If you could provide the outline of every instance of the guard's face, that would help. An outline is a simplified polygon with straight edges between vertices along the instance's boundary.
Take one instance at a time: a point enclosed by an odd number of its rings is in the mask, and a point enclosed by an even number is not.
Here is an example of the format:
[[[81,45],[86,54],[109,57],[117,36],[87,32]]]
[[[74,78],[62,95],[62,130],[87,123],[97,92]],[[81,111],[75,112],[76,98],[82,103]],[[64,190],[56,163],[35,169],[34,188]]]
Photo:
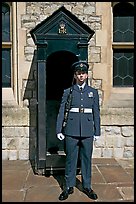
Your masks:
[[[76,71],[74,75],[74,79],[75,78],[77,83],[80,84],[82,84],[85,80],[86,82],[86,80],[88,76],[88,74],[84,71]]]

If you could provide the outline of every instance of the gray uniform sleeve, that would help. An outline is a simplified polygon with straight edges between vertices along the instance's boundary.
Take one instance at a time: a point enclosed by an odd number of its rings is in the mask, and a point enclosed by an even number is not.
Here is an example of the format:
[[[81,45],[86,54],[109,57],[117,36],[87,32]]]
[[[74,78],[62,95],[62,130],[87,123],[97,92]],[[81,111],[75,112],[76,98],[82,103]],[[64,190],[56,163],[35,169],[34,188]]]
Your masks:
[[[65,105],[67,101],[68,95],[68,93],[69,89],[65,89],[67,90],[64,90],[62,98],[60,105],[59,112],[57,117],[56,128],[56,134],[61,133],[62,132],[62,128],[64,117]]]
[[[94,127],[94,135],[96,136],[100,136],[101,132],[100,131],[100,113],[99,98],[98,92],[96,89],[94,97],[93,112]]]

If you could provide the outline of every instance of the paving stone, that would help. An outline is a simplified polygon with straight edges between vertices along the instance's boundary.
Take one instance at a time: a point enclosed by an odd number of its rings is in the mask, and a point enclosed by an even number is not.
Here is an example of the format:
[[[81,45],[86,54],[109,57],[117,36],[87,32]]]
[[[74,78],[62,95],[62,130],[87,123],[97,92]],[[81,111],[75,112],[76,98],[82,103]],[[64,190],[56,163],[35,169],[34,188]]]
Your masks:
[[[102,174],[99,172],[95,173],[93,173],[92,176],[92,182],[93,184],[96,183],[94,184],[99,183],[106,183],[106,181]]]
[[[133,181],[131,177],[127,174],[123,168],[119,166],[99,166],[98,164],[98,167],[101,173],[104,177],[107,183],[116,183],[125,182],[123,183],[127,182],[131,182]]]
[[[126,169],[130,168],[133,168],[134,166],[134,159],[116,159],[119,165],[120,164],[124,169],[128,168]]]
[[[59,187],[47,185],[46,186],[44,185],[39,186],[41,187],[37,186],[33,186],[33,187],[28,189],[26,195],[25,202],[47,202],[51,201],[49,202],[54,202],[58,200],[58,197],[61,191],[60,191]]]
[[[105,165],[103,164],[107,165],[111,164],[114,165],[118,165],[118,163],[116,159],[112,158],[102,158],[104,159],[100,158],[94,158],[93,161],[93,165],[98,164],[100,164]]]
[[[132,178],[134,181],[134,169],[127,168],[129,169],[126,168],[125,170]]]
[[[4,169],[5,170],[9,170],[9,166],[10,168],[10,170],[17,170],[15,171],[20,170],[25,170],[23,169],[27,170],[32,168],[30,162],[27,160],[11,160],[13,161],[9,160],[3,160],[2,163],[2,171]]]
[[[109,202],[117,200],[119,201],[124,199],[123,198],[121,194],[119,192],[116,185],[114,184],[110,185],[112,184],[94,184],[93,187],[95,191],[96,193],[97,191],[98,197],[98,201],[100,201],[100,202],[102,201],[104,202],[111,201]]]
[[[5,190],[19,190],[23,189],[24,185],[25,185],[26,179],[28,172],[25,170],[15,171],[17,170],[5,170],[2,177],[2,189]]]
[[[28,188],[26,187],[37,186],[46,185],[50,184],[48,185],[53,185],[58,186],[58,182],[52,177],[54,176],[46,177],[43,175],[35,175],[32,170],[31,170],[27,178],[25,187]]]
[[[24,192],[23,191],[15,190],[2,190],[2,202],[23,202],[24,196]]]
[[[134,198],[134,188],[132,187],[120,187],[116,188],[118,189],[120,193],[124,200],[133,200]]]

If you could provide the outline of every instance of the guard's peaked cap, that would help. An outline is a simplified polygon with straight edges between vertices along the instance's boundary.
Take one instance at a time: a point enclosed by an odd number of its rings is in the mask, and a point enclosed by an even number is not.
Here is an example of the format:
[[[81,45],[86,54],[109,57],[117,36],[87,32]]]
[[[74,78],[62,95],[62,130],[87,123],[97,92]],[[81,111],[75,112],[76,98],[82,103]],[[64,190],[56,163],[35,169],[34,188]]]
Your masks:
[[[89,66],[87,62],[83,61],[77,61],[79,62],[74,62],[71,67],[73,67],[71,68],[75,71],[73,72],[79,71],[83,71],[88,72],[88,70]]]

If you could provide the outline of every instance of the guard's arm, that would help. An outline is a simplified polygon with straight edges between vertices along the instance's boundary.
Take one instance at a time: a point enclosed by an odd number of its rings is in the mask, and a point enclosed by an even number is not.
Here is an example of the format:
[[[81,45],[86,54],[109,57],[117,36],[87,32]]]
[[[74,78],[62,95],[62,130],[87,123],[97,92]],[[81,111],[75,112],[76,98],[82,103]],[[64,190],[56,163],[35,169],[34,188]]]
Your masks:
[[[94,97],[93,110],[93,114],[94,128],[94,135],[96,136],[100,136],[101,132],[100,134],[101,131],[100,130],[100,113],[99,98],[98,92],[99,91],[95,90]]]
[[[63,132],[62,131],[62,127],[64,119],[65,105],[67,101],[69,90],[67,89],[65,90],[64,90],[62,98],[60,105],[59,112],[57,117],[56,128],[56,134]]]

